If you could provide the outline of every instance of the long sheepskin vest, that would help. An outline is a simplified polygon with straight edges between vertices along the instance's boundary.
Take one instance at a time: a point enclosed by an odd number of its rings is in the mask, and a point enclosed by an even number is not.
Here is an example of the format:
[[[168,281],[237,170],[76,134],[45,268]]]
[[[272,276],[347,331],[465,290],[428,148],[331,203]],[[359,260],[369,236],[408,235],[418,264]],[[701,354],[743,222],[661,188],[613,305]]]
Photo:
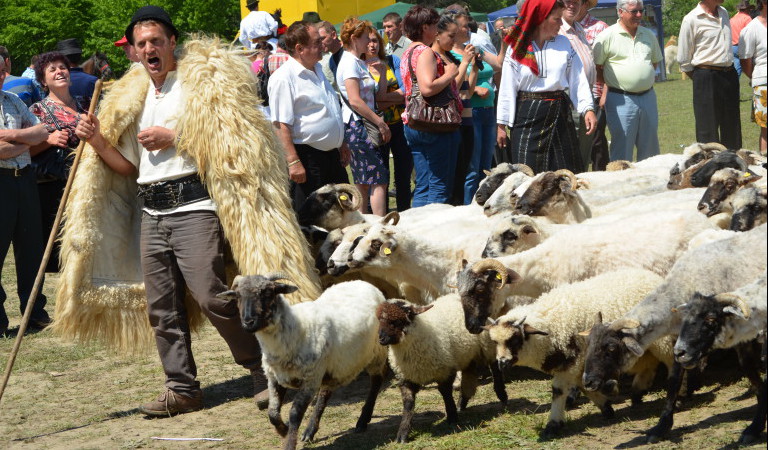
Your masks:
[[[217,207],[217,211],[238,272],[244,274],[283,273],[301,289],[287,297],[291,302],[308,301],[318,297],[320,289],[307,246],[295,218],[288,195],[288,174],[284,156],[268,121],[257,107],[259,100],[247,60],[227,50],[218,39],[192,38],[185,43],[184,52],[178,63],[178,77],[185,89],[184,110],[177,127],[182,136],[176,151],[187,153],[196,161],[200,175]],[[137,196],[136,177],[123,177],[109,169],[90,146],[86,146],[73,185],[66,211],[61,240],[61,270],[52,330],[64,339],[86,341],[97,340],[120,351],[132,353],[149,348],[154,341],[147,314],[139,251],[141,208]],[[102,101],[98,112],[102,135],[115,146],[121,137],[133,138],[136,134],[149,84],[148,74],[142,66],[134,65],[124,77],[114,83]],[[196,330],[204,319],[197,304],[187,295],[190,327]]]

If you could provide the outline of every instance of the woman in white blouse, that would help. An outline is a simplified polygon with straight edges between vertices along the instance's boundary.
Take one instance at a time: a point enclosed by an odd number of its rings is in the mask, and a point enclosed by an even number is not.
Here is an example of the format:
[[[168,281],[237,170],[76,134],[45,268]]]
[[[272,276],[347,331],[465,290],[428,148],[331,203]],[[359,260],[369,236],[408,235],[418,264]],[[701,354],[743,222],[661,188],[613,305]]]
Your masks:
[[[527,164],[536,172],[564,169],[579,172],[582,166],[576,131],[570,111],[572,104],[584,117],[588,135],[595,130],[596,121],[589,84],[580,59],[567,38],[558,34],[564,5],[563,0],[525,0],[518,19],[504,40],[509,46],[504,59],[497,111],[497,141],[500,146],[506,145],[507,139],[506,127],[510,127],[512,162]]]

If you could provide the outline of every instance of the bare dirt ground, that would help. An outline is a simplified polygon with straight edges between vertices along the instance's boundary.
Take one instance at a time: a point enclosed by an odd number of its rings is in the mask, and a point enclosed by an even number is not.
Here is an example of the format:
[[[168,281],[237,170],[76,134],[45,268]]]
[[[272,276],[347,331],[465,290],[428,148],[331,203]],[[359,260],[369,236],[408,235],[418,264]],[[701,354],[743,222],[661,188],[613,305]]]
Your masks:
[[[250,377],[245,370],[234,364],[222,339],[208,326],[193,343],[205,399],[205,410],[171,418],[145,419],[135,408],[156,396],[162,388],[162,373],[156,355],[128,358],[117,356],[97,346],[65,343],[46,331],[25,337],[10,383],[0,404],[0,448],[94,448],[278,448],[282,442],[269,424],[265,412],[257,410],[252,400]],[[488,379],[461,415],[458,428],[445,424],[442,403],[433,385],[419,393],[411,440],[404,448],[628,448],[644,445],[643,432],[655,424],[664,401],[662,376],[642,406],[633,409],[623,397],[617,404],[615,420],[602,419],[596,407],[582,399],[571,412],[562,438],[542,442],[537,436],[545,423],[549,408],[550,386],[547,377],[525,369],[514,368],[507,373],[510,399],[506,409],[497,403]],[[751,420],[755,404],[754,395],[745,395],[749,382],[739,379],[735,357],[722,353],[705,376],[705,385],[693,398],[684,402],[669,439],[651,448],[733,448],[738,435]],[[338,391],[327,409],[315,442],[304,447],[356,449],[403,447],[393,443],[402,407],[398,388],[391,381],[382,392],[367,433],[352,433],[368,385],[365,375],[351,385]],[[6,263],[2,283],[10,297],[5,306],[11,317],[12,328],[18,325],[18,304],[15,300],[15,286],[9,284],[15,278]],[[0,363],[4,367],[14,339],[0,337]],[[162,441],[153,438],[212,438],[220,441]],[[55,276],[46,281],[46,293],[51,294]],[[764,438],[752,448],[766,448]],[[288,403],[282,411],[287,420]]]

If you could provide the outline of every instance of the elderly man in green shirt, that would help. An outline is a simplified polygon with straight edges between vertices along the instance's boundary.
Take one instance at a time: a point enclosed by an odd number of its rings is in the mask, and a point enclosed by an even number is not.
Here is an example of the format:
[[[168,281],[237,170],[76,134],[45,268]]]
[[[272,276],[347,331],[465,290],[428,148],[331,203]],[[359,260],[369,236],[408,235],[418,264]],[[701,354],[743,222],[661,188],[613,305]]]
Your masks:
[[[610,160],[632,160],[634,147],[637,146],[637,161],[659,154],[658,127],[658,112],[656,96],[653,88],[656,67],[662,59],[662,53],[655,35],[649,29],[639,26],[644,12],[642,0],[618,0],[617,5],[619,21],[597,36],[593,49],[598,81],[604,82],[607,87],[603,92],[601,103],[605,109],[607,124],[611,135]]]

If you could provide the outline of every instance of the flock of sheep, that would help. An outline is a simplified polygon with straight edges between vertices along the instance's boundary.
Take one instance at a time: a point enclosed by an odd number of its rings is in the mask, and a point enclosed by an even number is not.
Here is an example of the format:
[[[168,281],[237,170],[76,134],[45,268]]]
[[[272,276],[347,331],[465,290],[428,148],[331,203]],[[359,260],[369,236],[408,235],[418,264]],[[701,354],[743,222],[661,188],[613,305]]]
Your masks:
[[[729,151],[716,144],[693,144],[680,155],[661,155],[636,163],[612,162],[608,171],[574,174],[565,170],[534,175],[525,165],[501,164],[488,173],[472,204],[466,206],[430,205],[380,217],[358,213],[359,193],[352,185],[327,185],[312,194],[299,211],[299,219],[314,250],[325,291],[315,302],[292,304],[284,297],[297,289],[283,274],[239,276],[223,297],[237,299],[243,326],[257,336],[263,350],[263,366],[269,382],[269,419],[290,449],[297,446],[299,425],[310,402],[317,400],[302,440],[313,440],[331,393],[367,370],[372,385],[354,430],[365,431],[388,368],[394,372],[403,398],[403,415],[395,439],[402,443],[408,439],[417,393],[424,386],[435,382],[444,402],[448,423],[454,423],[477,389],[479,372],[489,367],[499,402],[508,400],[501,367],[520,364],[552,375],[552,405],[543,436],[555,437],[564,424],[566,400],[582,391],[608,418],[614,413],[610,403],[622,374],[633,374],[631,401],[640,402],[661,362],[669,372],[667,402],[657,426],[648,431],[649,443],[662,438],[671,429],[677,395],[691,393],[711,349],[736,347],[745,374],[757,390],[758,411],[739,439],[746,444],[758,439],[766,424],[765,337],[766,331],[766,159],[750,151]],[[281,417],[281,408],[287,389],[296,389],[287,425]],[[458,409],[453,390],[460,391]]]

